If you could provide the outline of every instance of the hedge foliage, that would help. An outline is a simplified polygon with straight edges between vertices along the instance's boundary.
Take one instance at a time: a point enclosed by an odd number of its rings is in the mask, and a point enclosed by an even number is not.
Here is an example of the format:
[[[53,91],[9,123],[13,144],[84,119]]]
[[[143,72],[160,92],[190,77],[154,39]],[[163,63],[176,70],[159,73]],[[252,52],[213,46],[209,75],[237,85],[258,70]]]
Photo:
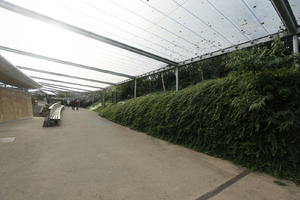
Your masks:
[[[201,81],[215,78],[224,77],[226,73],[224,67],[225,69],[225,64],[223,61],[226,56],[220,56],[187,65],[179,68],[179,73],[180,83],[179,88],[182,89],[187,87],[191,85],[194,85]],[[163,74],[165,87],[166,91],[175,90],[176,86],[175,73],[175,69],[160,73],[154,74],[141,78],[137,79],[137,96],[142,96],[151,93],[156,92],[163,91],[162,78]],[[134,85],[134,81],[131,81],[111,88],[111,90],[116,90],[118,99],[120,101],[126,100],[133,97]],[[107,90],[107,101],[111,101],[111,91]]]
[[[233,56],[230,54],[224,54],[219,56],[193,63],[182,66],[179,69],[179,89],[185,88],[191,85],[194,85],[204,80],[208,80],[218,78],[222,78],[228,75],[231,71],[240,66],[241,65],[232,65],[235,63],[228,63],[228,58]],[[163,91],[163,81],[164,83],[166,91],[175,90],[175,70],[171,69],[160,73],[154,74],[137,79],[137,96],[141,96],[146,95],[150,93]],[[248,60],[252,61],[257,55],[256,51],[254,55],[251,51],[255,51],[258,49],[265,49],[264,47],[272,48],[272,49],[277,51],[280,50],[280,53],[287,55],[293,53],[292,42],[291,37],[287,37],[282,39],[282,41],[274,43],[269,42],[262,44],[258,47],[249,49],[250,51],[246,50],[240,51],[240,53],[245,53],[245,52],[249,55]],[[133,98],[134,90],[134,80],[115,86],[106,89],[106,102],[112,102],[112,92],[117,92],[117,101],[123,101],[128,99]],[[277,61],[277,59],[268,59],[270,60],[269,64]],[[281,48],[274,48],[274,45]],[[257,67],[261,67],[258,64]],[[163,74],[163,80],[161,79]]]
[[[234,72],[224,78],[209,80],[176,92],[157,93],[129,100],[124,103],[98,109],[100,115],[118,123],[170,142],[188,147],[198,151],[229,160],[246,167],[265,172],[280,177],[288,178],[300,184],[300,73],[294,70],[292,56],[279,55],[277,51],[280,47],[274,46],[270,48],[261,48],[254,51],[250,50],[235,53],[228,61],[230,67],[240,65]],[[253,54],[257,54],[249,60],[249,56]]]

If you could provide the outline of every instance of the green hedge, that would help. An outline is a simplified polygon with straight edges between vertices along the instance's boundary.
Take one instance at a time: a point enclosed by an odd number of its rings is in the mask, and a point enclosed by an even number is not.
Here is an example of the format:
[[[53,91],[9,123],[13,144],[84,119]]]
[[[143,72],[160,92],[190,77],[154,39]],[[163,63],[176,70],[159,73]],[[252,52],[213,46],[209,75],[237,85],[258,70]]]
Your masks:
[[[300,79],[300,73],[290,69],[275,69],[257,72],[247,72],[240,74],[234,74],[227,77],[203,82],[177,92],[156,93],[130,100],[124,103],[98,109],[100,115],[118,123],[170,142],[188,147],[198,151],[229,160],[246,167],[268,173],[276,176],[290,179],[298,183],[300,182]]]

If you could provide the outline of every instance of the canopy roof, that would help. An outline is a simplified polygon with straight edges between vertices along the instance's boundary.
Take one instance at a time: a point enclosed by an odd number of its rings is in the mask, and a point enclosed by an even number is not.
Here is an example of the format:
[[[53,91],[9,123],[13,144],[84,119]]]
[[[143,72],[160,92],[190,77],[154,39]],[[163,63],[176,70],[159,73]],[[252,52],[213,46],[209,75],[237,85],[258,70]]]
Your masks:
[[[24,88],[38,88],[42,86],[30,78],[13,65],[0,55],[0,83],[17,86],[17,87]]]
[[[36,81],[41,83],[52,84],[68,87],[75,87],[87,91],[99,90],[121,82],[189,63],[259,43],[271,40],[275,34],[280,33],[282,37],[292,33],[299,33],[300,15],[300,0],[294,0],[225,0],[128,0],[124,1],[116,0],[16,0],[0,1],[0,54]]]

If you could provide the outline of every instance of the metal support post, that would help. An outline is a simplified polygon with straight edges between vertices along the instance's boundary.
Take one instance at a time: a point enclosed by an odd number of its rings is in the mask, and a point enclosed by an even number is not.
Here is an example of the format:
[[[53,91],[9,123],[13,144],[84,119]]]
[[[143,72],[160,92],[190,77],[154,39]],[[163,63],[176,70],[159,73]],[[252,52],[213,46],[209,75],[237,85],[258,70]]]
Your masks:
[[[298,36],[297,35],[293,35],[293,52],[295,53],[299,53],[299,43]]]
[[[137,81],[138,80],[134,79],[134,98],[136,98],[136,93],[137,95],[136,91],[137,93]]]
[[[271,0],[271,2],[276,10],[283,23],[287,29],[290,34],[296,34],[297,32],[297,21],[292,10],[291,5],[290,7],[289,1],[285,0]]]
[[[179,89],[179,78],[178,71],[178,67],[175,68],[176,84],[176,91],[180,90]]]
[[[163,73],[165,72],[161,72],[161,77],[162,83],[163,91],[166,91],[164,80],[164,74]]]
[[[294,54],[299,54],[299,43],[298,36],[297,35],[293,35],[293,50]],[[296,70],[299,70],[300,66],[299,68],[299,63],[297,63],[295,64]]]
[[[105,107],[105,89],[103,89],[102,94],[102,106]]]

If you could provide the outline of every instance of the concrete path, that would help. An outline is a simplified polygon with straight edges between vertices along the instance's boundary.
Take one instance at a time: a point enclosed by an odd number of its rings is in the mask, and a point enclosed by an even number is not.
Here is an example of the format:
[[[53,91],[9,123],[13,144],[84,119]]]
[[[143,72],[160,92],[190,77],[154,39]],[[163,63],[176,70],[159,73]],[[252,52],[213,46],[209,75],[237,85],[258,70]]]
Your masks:
[[[300,200],[300,188],[287,181],[282,181],[288,186],[280,186],[272,182],[278,179],[265,175],[253,173],[248,174],[245,170],[233,165],[229,162],[218,159],[175,145],[150,137],[145,134],[134,131],[98,117],[96,113],[86,110],[74,111],[68,110],[64,111],[61,127],[42,128],[43,119],[39,118],[4,123],[0,124],[0,200],[204,200],[208,199],[213,200]]]

